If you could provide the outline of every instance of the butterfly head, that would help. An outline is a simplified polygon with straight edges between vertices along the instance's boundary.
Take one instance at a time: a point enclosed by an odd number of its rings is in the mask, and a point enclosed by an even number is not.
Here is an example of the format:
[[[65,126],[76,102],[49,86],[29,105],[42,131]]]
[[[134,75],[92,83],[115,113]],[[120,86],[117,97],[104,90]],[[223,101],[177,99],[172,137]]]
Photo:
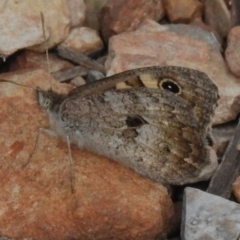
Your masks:
[[[46,91],[39,88],[36,90],[38,102],[41,107],[45,110],[49,112],[58,112],[59,108],[65,97],[66,96],[57,93],[52,90],[48,90]]]

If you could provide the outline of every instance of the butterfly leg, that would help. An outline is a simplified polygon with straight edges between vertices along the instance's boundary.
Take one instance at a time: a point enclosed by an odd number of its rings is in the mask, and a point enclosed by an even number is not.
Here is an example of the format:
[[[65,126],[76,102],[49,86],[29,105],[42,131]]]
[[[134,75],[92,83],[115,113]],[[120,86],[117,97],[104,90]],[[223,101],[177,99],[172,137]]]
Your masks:
[[[57,136],[57,134],[53,131],[49,129],[41,128],[39,128],[37,134],[32,152],[30,153],[28,158],[26,162],[22,165],[22,168],[25,168],[30,162],[37,147],[39,140],[40,134],[41,132],[45,132],[50,135],[53,136]]]

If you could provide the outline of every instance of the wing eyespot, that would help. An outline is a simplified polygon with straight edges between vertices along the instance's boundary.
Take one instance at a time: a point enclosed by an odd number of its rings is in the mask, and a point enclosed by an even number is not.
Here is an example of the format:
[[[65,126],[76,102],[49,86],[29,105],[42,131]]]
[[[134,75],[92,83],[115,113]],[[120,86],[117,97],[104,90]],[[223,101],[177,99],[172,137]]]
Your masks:
[[[163,79],[163,80],[159,82],[159,87],[163,90],[169,91],[177,95],[181,93],[181,88],[176,82],[171,79]]]

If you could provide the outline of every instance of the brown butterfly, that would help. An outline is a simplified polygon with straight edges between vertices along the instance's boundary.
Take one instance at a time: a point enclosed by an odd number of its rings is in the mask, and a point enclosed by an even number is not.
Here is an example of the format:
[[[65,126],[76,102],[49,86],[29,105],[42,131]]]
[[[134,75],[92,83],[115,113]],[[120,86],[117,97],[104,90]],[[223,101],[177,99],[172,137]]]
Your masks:
[[[171,184],[178,185],[205,180],[211,177],[217,166],[216,154],[210,145],[211,118],[217,105],[218,95],[218,89],[206,74],[199,71],[186,68],[171,66],[162,67],[154,66],[127,71],[83,86],[70,91],[68,96],[61,95],[51,90],[47,91],[37,90],[39,104],[47,111],[52,126],[58,134],[64,138],[68,137],[71,143],[77,144],[80,148],[84,148],[117,161],[133,169],[140,174],[148,177],[158,182],[166,182]],[[115,85],[124,83],[127,89],[113,89]]]

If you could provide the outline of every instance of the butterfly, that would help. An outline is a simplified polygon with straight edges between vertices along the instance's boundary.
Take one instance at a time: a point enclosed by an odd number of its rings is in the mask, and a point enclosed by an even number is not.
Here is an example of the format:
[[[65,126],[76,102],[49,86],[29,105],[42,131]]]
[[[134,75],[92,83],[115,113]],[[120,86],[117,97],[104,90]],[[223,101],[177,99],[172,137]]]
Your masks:
[[[37,88],[38,103],[48,113],[51,124],[56,133],[64,138],[68,137],[71,143],[75,144],[82,148],[107,157],[125,165],[142,175],[161,183],[167,183],[175,185],[180,185],[209,179],[217,168],[217,157],[211,146],[211,119],[217,106],[218,94],[218,89],[208,76],[204,73],[196,70],[174,66],[152,66],[126,71],[85,85],[74,89],[65,96],[51,90],[45,91]],[[123,85],[127,88],[115,89],[116,85]]]

